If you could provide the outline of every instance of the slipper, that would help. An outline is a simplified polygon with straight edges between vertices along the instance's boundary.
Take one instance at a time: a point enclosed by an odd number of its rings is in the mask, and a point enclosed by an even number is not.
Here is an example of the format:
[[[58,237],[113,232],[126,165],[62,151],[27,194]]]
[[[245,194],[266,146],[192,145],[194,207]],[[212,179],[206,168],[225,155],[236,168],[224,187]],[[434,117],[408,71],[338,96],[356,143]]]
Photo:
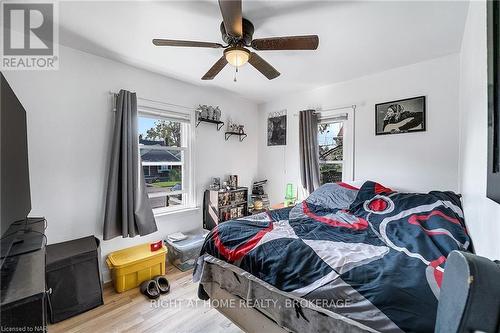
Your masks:
[[[170,286],[166,276],[162,275],[160,275],[153,278],[154,282],[155,281],[160,293],[165,294],[169,292],[170,290]]]
[[[146,296],[151,299],[155,299],[159,297],[160,295],[160,289],[158,288],[158,284],[153,280],[148,280],[141,283],[140,288],[141,293],[142,293]]]

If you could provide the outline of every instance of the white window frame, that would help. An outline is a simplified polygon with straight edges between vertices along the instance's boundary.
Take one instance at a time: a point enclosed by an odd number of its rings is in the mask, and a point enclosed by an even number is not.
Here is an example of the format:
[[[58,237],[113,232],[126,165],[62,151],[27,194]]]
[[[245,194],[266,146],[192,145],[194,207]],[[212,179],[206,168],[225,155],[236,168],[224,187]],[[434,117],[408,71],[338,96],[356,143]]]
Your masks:
[[[319,113],[318,124],[325,124],[339,122],[343,122],[343,161],[336,161],[318,162],[321,164],[342,164],[342,181],[354,181],[354,109],[347,109],[340,111],[324,111]]]
[[[197,200],[195,189],[194,155],[195,137],[195,124],[194,113],[187,109],[180,108],[163,103],[146,100],[138,99],[138,116],[147,118],[173,121],[177,121],[181,123],[181,147],[150,146],[139,144],[139,155],[142,148],[161,150],[177,150],[183,152],[183,162],[167,162],[163,163],[147,162],[141,162],[139,170],[141,173],[143,166],[182,165],[182,190],[169,192],[157,192],[148,194],[149,198],[173,196],[181,194],[183,204],[174,206],[157,208],[153,209],[154,217],[168,214],[195,209]]]

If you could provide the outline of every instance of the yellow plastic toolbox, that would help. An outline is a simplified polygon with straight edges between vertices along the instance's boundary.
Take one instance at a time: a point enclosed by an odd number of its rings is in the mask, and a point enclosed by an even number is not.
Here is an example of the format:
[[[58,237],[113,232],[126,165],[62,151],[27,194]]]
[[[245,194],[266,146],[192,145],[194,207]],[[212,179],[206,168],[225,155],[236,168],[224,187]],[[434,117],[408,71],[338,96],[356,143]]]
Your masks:
[[[157,275],[164,275],[167,249],[164,244],[158,251],[151,251],[149,243],[146,243],[110,253],[106,260],[107,264],[110,269],[115,289],[119,293],[139,286],[142,282],[151,279]]]

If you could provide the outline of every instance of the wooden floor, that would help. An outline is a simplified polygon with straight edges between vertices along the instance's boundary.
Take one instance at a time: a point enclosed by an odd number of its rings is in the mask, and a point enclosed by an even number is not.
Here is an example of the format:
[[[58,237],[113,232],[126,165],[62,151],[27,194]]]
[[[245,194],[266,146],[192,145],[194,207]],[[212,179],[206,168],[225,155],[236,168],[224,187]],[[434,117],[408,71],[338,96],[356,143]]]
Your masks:
[[[209,307],[207,303],[197,299],[197,283],[192,282],[192,272],[182,272],[170,266],[167,273],[171,286],[170,294],[163,295],[156,301],[151,301],[139,292],[138,288],[119,294],[115,292],[111,285],[106,285],[104,289],[104,305],[74,317],[53,325],[49,325],[48,333],[58,333],[87,332],[91,333],[110,332],[162,332],[177,333],[200,332],[243,332],[214,308]]]

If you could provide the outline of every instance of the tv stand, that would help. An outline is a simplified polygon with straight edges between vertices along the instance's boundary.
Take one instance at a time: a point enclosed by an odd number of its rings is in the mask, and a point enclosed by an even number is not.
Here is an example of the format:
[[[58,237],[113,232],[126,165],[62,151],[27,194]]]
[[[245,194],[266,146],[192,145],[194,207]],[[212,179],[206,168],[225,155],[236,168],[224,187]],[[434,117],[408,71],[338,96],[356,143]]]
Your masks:
[[[0,303],[2,321],[0,329],[3,333],[8,331],[39,332],[46,332],[46,298],[45,275],[45,248],[46,244],[44,235],[45,223],[45,218],[28,218],[24,223],[12,224],[5,234],[6,238],[2,240],[2,246],[7,238],[14,237],[10,239],[10,246],[6,250],[5,257],[1,259],[1,284]]]
[[[1,253],[0,258],[4,258],[8,256],[14,256],[38,250],[45,246],[45,236],[44,232],[45,228],[45,218],[25,218],[27,219],[14,222],[8,229],[2,239],[1,246]]]

